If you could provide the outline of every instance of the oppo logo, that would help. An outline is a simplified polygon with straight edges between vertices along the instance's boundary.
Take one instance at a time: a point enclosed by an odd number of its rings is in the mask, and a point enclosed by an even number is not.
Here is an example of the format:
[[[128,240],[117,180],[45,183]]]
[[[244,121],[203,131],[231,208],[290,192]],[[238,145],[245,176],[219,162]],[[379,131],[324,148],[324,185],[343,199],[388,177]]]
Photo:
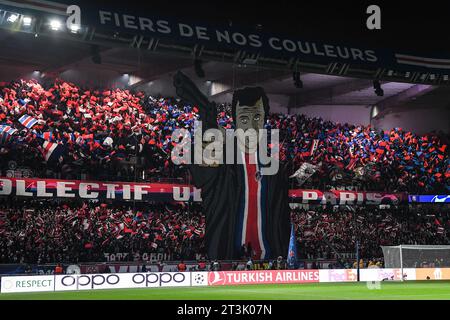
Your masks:
[[[141,273],[133,275],[132,279],[133,283],[137,284],[141,284],[145,283],[146,286],[153,286],[156,284],[159,286],[164,286],[164,284],[173,283],[171,282],[179,283],[183,283],[186,278],[185,274],[181,273],[146,273],[142,274]]]
[[[90,276],[84,275],[79,276],[66,276],[61,279],[61,285],[68,287],[74,286],[81,287],[89,287],[93,289],[96,286],[100,286],[104,284],[115,285],[120,281],[120,277],[117,275],[107,275],[109,276],[97,275]]]

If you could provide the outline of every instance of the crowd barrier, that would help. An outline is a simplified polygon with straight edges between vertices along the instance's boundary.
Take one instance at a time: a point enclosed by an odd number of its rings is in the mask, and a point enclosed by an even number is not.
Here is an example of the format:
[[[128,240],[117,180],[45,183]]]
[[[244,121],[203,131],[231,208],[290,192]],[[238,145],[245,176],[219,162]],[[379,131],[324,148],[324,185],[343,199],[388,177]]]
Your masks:
[[[357,281],[357,269],[336,269],[320,270],[273,270],[194,272],[158,272],[136,273],[90,274],[45,275],[25,276],[5,276],[1,278],[1,293],[31,292],[68,291],[110,289],[149,288],[160,287],[181,287],[204,286],[240,285],[251,284],[290,284],[332,282],[352,282]],[[407,268],[403,271],[403,280],[450,280],[450,268],[423,268],[419,269]],[[360,281],[397,281],[402,280],[402,269],[390,269],[370,268],[360,270]]]

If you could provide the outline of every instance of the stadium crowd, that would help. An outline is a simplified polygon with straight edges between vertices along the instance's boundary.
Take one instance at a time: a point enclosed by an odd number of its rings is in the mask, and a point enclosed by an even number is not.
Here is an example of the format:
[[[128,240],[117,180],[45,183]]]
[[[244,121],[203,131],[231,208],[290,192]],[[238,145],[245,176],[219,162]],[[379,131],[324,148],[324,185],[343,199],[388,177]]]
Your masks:
[[[164,253],[176,260],[196,260],[196,253],[205,256],[204,239],[205,220],[199,204],[174,203],[170,204],[109,204],[93,202],[61,202],[49,200],[18,201],[10,198],[2,198],[0,202],[0,263],[73,263],[95,261],[105,261],[104,253],[114,253],[129,252],[131,257],[136,253]],[[447,205],[441,206],[421,206],[380,209],[371,206],[359,207],[350,207],[342,206],[308,209],[293,209],[291,214],[296,230],[299,259],[337,259],[342,254],[355,252],[356,241],[360,241],[361,257],[366,260],[383,258],[381,245],[416,244],[448,244],[450,233],[450,211]],[[242,259],[248,258],[244,252]]]
[[[356,242],[359,240],[360,254],[363,259],[371,259],[383,257],[381,246],[405,244],[418,245],[445,245],[449,243],[450,231],[450,209],[447,205],[439,206],[415,206],[410,207],[406,206],[387,209],[380,209],[373,206],[362,207],[354,206],[337,206],[333,208],[324,208],[318,207],[313,210],[301,209],[293,210],[291,216],[294,223],[297,227],[298,251],[301,258],[307,259],[322,258],[326,259],[333,258],[339,258],[341,254],[353,254],[356,250]]]
[[[123,89],[89,90],[58,79],[46,87],[34,80],[20,80],[9,83],[0,83],[0,170],[3,175],[12,160],[19,167],[31,167],[34,176],[73,179],[86,179],[136,181],[144,174],[145,179],[167,177],[187,177],[187,171],[181,166],[175,166],[169,158],[174,142],[170,139],[174,128],[192,129],[198,114],[197,106],[189,106],[175,99],[150,97],[141,92],[134,93]],[[448,137],[432,133],[422,136],[397,128],[386,131],[378,131],[368,126],[357,126],[335,123],[318,118],[311,119],[301,115],[270,114],[265,128],[280,128],[281,158],[288,163],[292,173],[304,162],[319,165],[318,170],[304,186],[326,190],[333,187],[350,186],[359,190],[384,191],[408,191],[412,193],[438,193],[447,194],[450,190],[450,162],[448,154]],[[233,127],[229,105],[221,105],[218,114],[218,124],[228,129]]]
[[[136,253],[163,253],[175,260],[184,259],[195,260],[196,255],[204,252],[203,240],[205,219],[201,214],[198,206],[179,204],[147,204],[140,208],[127,205],[110,205],[94,203],[61,203],[49,201],[40,201],[18,202],[5,199],[0,204],[0,263],[37,263],[105,261],[104,253],[117,253],[128,252],[130,258]]]

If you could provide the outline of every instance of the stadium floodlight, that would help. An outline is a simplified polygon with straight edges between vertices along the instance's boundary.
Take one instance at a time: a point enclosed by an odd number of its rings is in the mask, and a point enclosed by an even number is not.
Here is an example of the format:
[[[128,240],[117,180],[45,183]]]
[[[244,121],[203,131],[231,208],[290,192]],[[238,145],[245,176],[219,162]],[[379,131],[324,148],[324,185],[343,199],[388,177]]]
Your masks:
[[[16,22],[19,17],[17,14],[11,14],[7,19],[8,22],[12,23]]]
[[[32,18],[28,16],[25,16],[23,19],[23,25],[26,26],[30,26],[32,22]]]
[[[62,24],[61,23],[59,20],[54,19],[50,21],[50,28],[55,31],[61,30],[60,29]]]
[[[443,79],[444,81],[448,81],[449,80],[449,76],[447,75],[443,75]]]
[[[394,72],[392,71],[394,70],[389,70],[388,72],[388,76],[392,76]]]
[[[130,74],[128,73],[123,73],[121,79],[127,86],[129,85],[131,78],[130,79]]]
[[[430,75],[430,80],[435,80],[435,75],[433,74]]]
[[[410,77],[410,72],[409,71],[405,73],[405,77],[408,78]]]

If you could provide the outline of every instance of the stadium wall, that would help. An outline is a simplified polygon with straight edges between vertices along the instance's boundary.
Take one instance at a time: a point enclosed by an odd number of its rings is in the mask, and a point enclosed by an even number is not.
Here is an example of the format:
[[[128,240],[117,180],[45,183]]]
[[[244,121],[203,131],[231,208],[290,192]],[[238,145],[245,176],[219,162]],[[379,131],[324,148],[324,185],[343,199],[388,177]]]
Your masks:
[[[319,117],[327,121],[330,121],[342,123],[342,124],[347,123],[355,125],[368,125],[370,122],[370,115],[371,107],[364,105],[311,105],[302,107],[290,109],[290,114],[303,114],[307,116],[312,118]]]
[[[378,129],[389,130],[396,127],[402,128],[405,130],[412,131],[418,134],[425,134],[434,130],[435,132],[442,131],[447,134],[450,133],[450,108],[447,106],[436,108],[410,109],[406,104],[403,109],[393,111],[372,121],[373,126]]]
[[[3,82],[8,82],[13,81],[19,79],[23,77],[31,78],[32,74],[29,72],[29,68],[25,67],[9,66],[5,64],[1,66],[1,70],[0,81]]]
[[[59,78],[69,82],[92,88],[116,88],[125,89],[128,81],[128,78],[124,76],[117,71],[105,68],[101,69],[97,68],[84,68],[78,67],[75,69],[69,69],[63,72],[58,75]]]

